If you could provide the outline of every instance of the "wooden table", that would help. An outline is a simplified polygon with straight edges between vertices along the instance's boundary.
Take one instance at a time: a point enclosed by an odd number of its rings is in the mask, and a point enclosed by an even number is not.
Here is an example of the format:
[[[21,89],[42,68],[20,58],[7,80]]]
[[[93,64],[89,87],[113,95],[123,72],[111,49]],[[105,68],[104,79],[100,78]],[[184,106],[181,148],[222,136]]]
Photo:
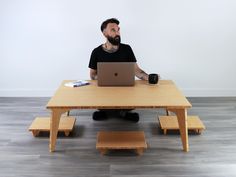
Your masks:
[[[177,117],[180,129],[180,133],[182,142],[183,150],[187,152],[189,149],[188,139],[187,122],[187,108],[191,107],[190,103],[176,86],[173,81],[169,80],[160,80],[157,85],[149,85],[147,81],[137,80],[135,82],[135,86],[131,87],[97,87],[97,81],[89,81],[90,85],[75,88],[65,87],[63,83],[70,82],[68,79],[67,81],[63,81],[61,85],[58,89],[55,94],[50,100],[47,105],[47,109],[51,109],[50,133],[50,137],[49,148],[50,152],[55,151],[56,142],[60,118],[63,113],[68,111],[72,109],[127,109],[162,108],[166,108],[170,111],[174,112]]]

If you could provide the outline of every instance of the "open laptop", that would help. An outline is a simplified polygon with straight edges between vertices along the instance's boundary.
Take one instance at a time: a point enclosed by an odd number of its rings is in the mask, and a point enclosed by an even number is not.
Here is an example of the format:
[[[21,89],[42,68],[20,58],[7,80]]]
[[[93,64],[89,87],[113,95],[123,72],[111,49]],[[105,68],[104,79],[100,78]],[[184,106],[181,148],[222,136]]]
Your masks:
[[[135,82],[135,62],[98,62],[97,67],[98,82],[98,86],[134,86]]]

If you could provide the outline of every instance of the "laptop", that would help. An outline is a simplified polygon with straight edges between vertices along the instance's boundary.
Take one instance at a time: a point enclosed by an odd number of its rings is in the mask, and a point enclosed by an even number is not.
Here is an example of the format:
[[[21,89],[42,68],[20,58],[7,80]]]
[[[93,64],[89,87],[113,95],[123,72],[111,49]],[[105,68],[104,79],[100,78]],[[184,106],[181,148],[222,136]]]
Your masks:
[[[135,62],[98,62],[97,64],[98,86],[134,86],[135,82]]]

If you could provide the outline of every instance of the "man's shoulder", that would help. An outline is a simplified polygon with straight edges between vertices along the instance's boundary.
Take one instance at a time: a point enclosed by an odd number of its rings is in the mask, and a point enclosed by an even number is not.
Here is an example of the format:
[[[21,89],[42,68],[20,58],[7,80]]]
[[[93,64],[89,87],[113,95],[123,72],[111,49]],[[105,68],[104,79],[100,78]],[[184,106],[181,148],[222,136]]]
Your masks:
[[[132,51],[132,49],[130,45],[129,44],[125,44],[121,43],[120,45],[120,49],[124,51]]]
[[[130,48],[130,45],[128,44],[120,43],[120,45],[121,47]]]
[[[102,49],[102,44],[100,45],[93,49],[95,50],[92,51],[97,51]]]

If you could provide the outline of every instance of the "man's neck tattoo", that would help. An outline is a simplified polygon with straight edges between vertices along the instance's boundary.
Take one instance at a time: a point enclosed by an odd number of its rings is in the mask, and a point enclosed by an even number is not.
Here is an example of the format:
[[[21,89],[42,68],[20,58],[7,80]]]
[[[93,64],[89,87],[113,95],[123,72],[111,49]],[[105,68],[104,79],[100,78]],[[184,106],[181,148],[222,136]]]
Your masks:
[[[113,53],[117,51],[119,49],[119,45],[118,47],[114,47],[112,46],[109,50],[107,44],[105,43],[106,44],[102,45],[103,50],[109,53]]]

